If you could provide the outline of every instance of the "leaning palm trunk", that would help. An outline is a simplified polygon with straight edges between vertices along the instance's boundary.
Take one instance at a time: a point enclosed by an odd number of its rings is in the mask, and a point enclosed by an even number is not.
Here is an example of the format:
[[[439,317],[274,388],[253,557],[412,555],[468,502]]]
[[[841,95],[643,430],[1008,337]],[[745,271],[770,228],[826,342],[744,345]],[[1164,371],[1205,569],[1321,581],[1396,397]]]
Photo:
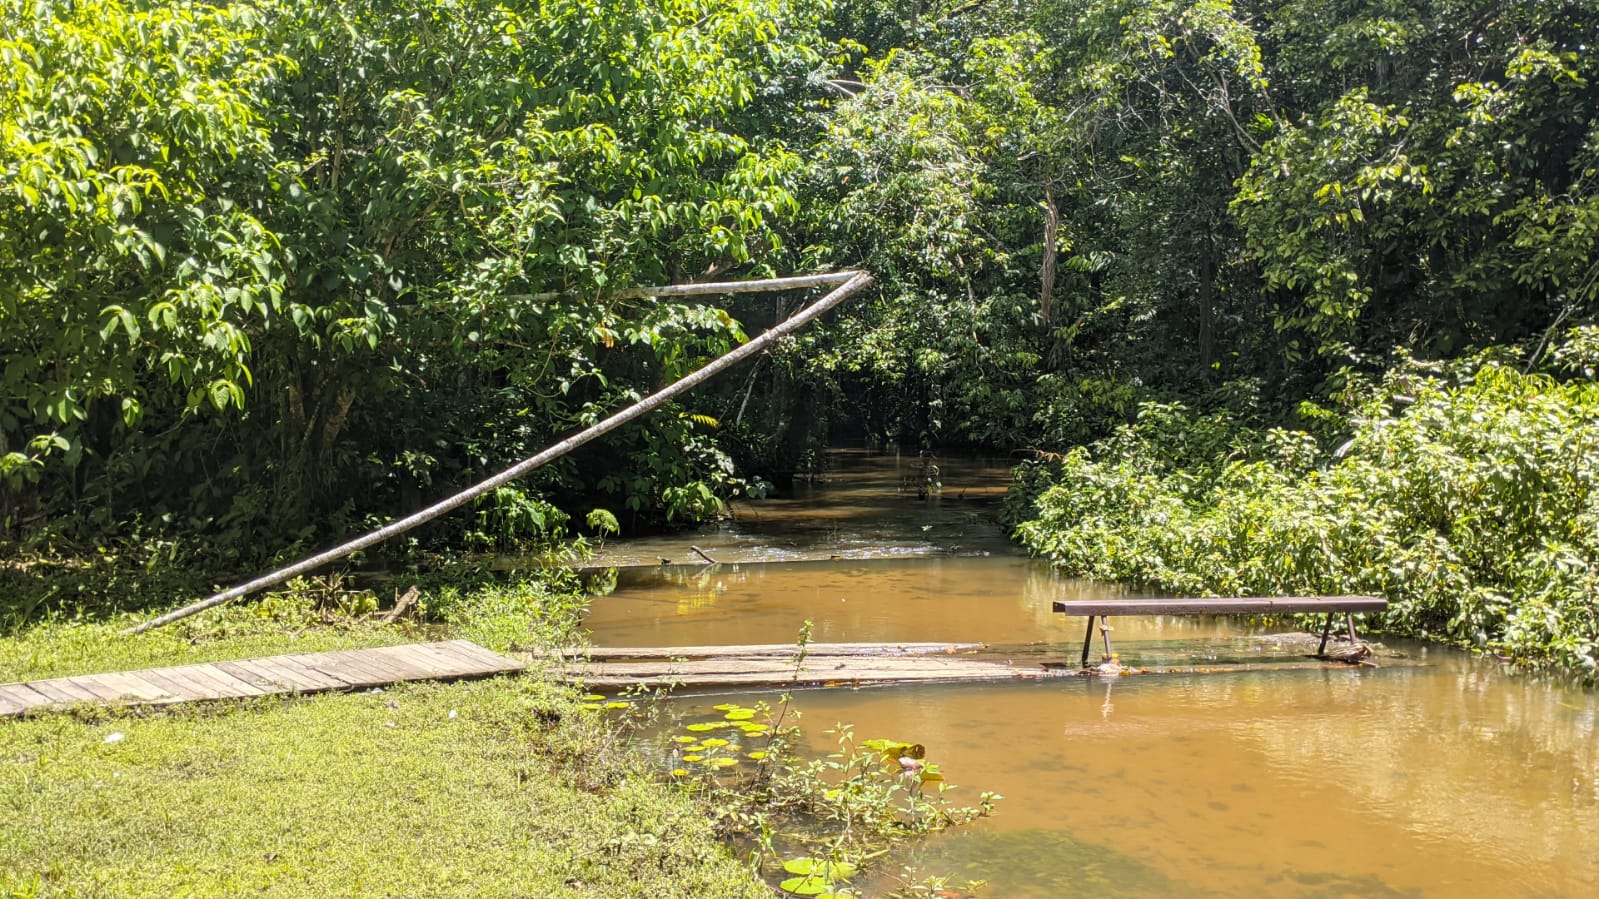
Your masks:
[[[827,274],[755,281],[681,285],[636,291],[642,295],[677,296],[793,289],[828,284],[838,285],[827,295],[756,338],[624,410],[463,491],[390,524],[345,543],[128,629],[125,634],[139,634],[301,575],[403,533],[450,512],[647,413],[793,333],[869,284],[873,278],[866,271],[847,271]]]

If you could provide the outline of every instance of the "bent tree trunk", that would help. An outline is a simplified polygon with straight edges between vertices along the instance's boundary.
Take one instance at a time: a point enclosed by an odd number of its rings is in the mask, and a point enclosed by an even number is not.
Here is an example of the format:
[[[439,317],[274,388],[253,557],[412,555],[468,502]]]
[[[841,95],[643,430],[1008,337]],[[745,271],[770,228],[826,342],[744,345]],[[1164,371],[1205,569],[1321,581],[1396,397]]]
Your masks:
[[[752,281],[681,285],[652,289],[644,293],[654,296],[678,296],[794,289],[827,284],[838,284],[829,294],[752,340],[624,410],[463,491],[379,529],[367,533],[345,543],[130,628],[124,634],[136,634],[159,627],[311,571],[410,530],[450,512],[647,413],[788,336],[868,285],[873,278],[866,271],[846,271],[828,274]]]

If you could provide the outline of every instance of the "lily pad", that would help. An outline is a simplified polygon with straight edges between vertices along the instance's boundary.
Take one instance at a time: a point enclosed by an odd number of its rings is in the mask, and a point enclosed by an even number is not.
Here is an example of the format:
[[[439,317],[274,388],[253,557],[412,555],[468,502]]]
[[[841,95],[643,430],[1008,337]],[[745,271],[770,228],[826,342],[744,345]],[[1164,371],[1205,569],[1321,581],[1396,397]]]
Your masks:
[[[579,698],[585,702],[602,702],[607,698],[601,694],[585,694]]]
[[[580,709],[586,711],[598,711],[604,707],[598,703],[584,703],[580,705]]]
[[[705,747],[719,747],[728,746],[730,741],[718,738],[704,739],[702,745]]]
[[[818,896],[829,890],[832,883],[824,878],[812,876],[786,878],[780,884],[780,888],[787,894],[802,896]]]
[[[754,709],[742,708],[736,708],[724,714],[724,718],[729,721],[745,721],[753,718],[755,714]]]
[[[748,759],[759,761],[767,757],[768,753],[765,751],[757,751],[746,754]]]
[[[683,756],[683,760],[687,762],[698,762],[703,760],[703,756],[696,754],[688,754]]]
[[[728,703],[713,705],[713,709],[717,711],[725,712],[740,708],[737,704]]]
[[[689,776],[691,772],[688,769],[678,768],[670,771],[670,775],[674,777],[684,777]]]
[[[622,701],[612,701],[604,704],[604,708],[610,710],[629,708],[629,703]]]
[[[701,733],[717,729],[721,725],[710,723],[699,723],[687,725],[685,729],[692,732]]]
[[[681,744],[692,744],[697,742],[698,738],[682,735],[672,737],[673,742]]]
[[[785,872],[796,875],[821,877],[833,881],[848,880],[860,872],[857,865],[847,862],[805,857],[786,860],[783,865]]]
[[[705,760],[705,764],[718,768],[726,768],[734,766],[740,763],[740,759],[728,757],[716,757]]]

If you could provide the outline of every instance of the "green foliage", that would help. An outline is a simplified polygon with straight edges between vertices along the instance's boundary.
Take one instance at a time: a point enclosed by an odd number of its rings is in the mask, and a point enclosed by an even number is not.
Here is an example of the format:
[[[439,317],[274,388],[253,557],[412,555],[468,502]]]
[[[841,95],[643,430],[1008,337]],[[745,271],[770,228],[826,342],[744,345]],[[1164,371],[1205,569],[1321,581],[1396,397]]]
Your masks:
[[[781,141],[753,132],[757,101],[812,61],[809,5],[763,0],[734,2],[505,4],[482,2],[159,4],[132,1],[63,4],[8,3],[0,13],[0,173],[0,357],[1,515],[11,533],[36,534],[40,518],[82,535],[139,512],[180,532],[209,532],[236,550],[317,538],[417,504],[425,495],[521,456],[743,340],[741,327],[721,308],[615,297],[628,288],[763,264],[797,206],[789,186],[799,160]],[[639,513],[694,519],[715,511],[699,489],[723,490],[669,440],[655,440],[645,485],[618,498]],[[528,507],[503,498],[478,530],[496,540],[524,539],[540,528]],[[578,493],[600,477],[569,467],[546,474],[532,489]]]
[[[1095,578],[1136,582],[1181,593],[1229,595],[1370,593],[1388,597],[1387,629],[1508,654],[1519,661],[1594,677],[1599,635],[1592,599],[1599,582],[1595,489],[1599,484],[1599,385],[1587,377],[1564,381],[1487,362],[1448,369],[1414,364],[1398,368],[1351,411],[1348,439],[1330,456],[1305,432],[1239,428],[1224,416],[1195,416],[1178,407],[1147,407],[1140,420],[1094,448],[1077,449],[1022,477],[1028,492],[1016,494],[1007,511],[1021,541],[1067,570]]]

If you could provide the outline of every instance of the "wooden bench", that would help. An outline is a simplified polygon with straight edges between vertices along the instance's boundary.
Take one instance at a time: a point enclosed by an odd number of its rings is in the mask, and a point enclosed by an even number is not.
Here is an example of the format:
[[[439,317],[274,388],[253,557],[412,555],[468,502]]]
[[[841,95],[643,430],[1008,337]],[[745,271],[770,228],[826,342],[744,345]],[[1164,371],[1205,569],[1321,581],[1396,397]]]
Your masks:
[[[1370,596],[1318,596],[1311,597],[1177,598],[1084,600],[1053,602],[1053,611],[1071,616],[1088,616],[1088,624],[1083,646],[1081,664],[1086,670],[1096,617],[1099,621],[1107,661],[1112,654],[1106,618],[1124,615],[1269,615],[1299,613],[1326,614],[1318,655],[1324,655],[1334,616],[1338,612],[1344,613],[1352,645],[1357,641],[1353,618],[1353,612],[1379,612],[1387,609],[1387,599]]]

